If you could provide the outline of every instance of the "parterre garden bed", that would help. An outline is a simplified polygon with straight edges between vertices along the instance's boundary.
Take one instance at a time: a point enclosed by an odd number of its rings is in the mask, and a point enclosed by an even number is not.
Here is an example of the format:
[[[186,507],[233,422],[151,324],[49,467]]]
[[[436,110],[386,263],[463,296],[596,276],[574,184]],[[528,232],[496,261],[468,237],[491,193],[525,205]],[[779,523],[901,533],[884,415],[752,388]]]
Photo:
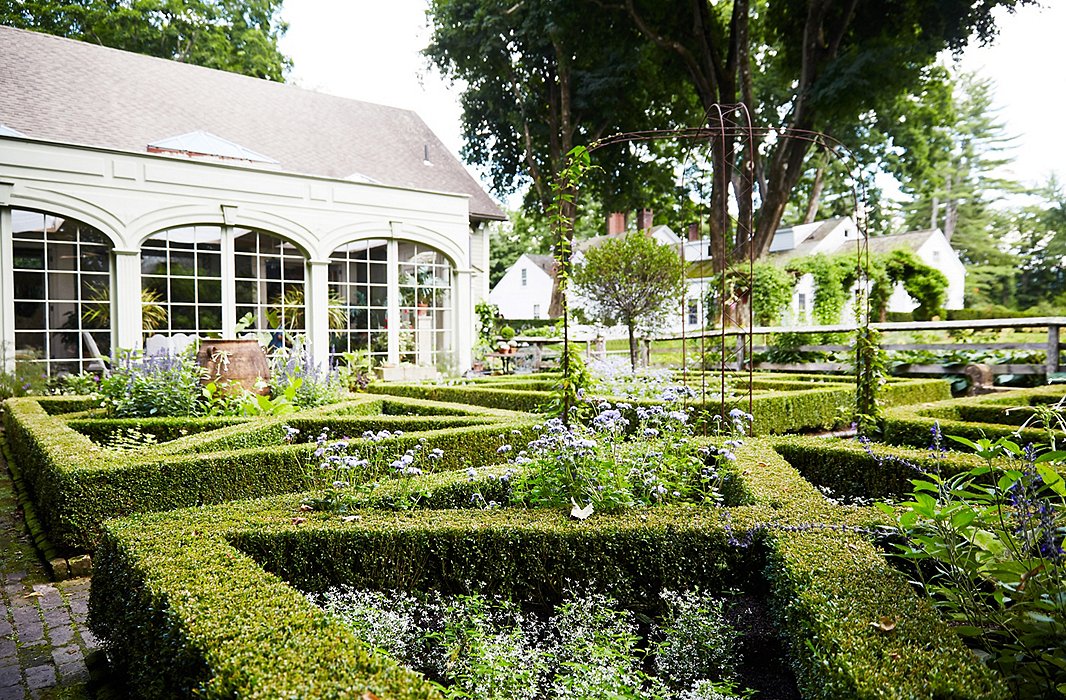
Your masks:
[[[95,548],[91,623],[140,696],[430,698],[466,694],[436,684],[455,680],[417,674],[366,642],[353,628],[308,600],[337,586],[418,597],[469,595],[512,601],[543,622],[576,590],[606,598],[635,623],[638,668],[649,672],[665,592],[697,591],[728,601],[739,634],[737,688],[759,689],[762,698],[1010,698],[1008,684],[980,661],[895,565],[868,533],[887,517],[867,503],[874,498],[901,498],[916,472],[904,460],[956,475],[979,464],[972,455],[931,456],[921,449],[866,447],[855,442],[791,436],[750,439],[732,446],[719,499],[572,515],[565,509],[513,504],[508,478],[521,464],[512,447],[532,438],[537,417],[500,410],[500,406],[532,408],[552,378],[507,379],[450,387],[384,387],[387,392],[277,418],[113,421],[95,417],[84,402],[64,398],[12,401],[5,415],[6,434],[52,535],[71,548]],[[304,493],[308,466],[330,450],[320,431],[328,427],[333,438],[390,430],[388,439],[353,439],[345,450],[383,454],[377,488],[352,488],[343,508],[321,509]],[[795,377],[757,378],[755,427],[764,433],[836,423],[830,415],[849,386],[830,381],[804,391]],[[896,383],[897,400],[927,400],[931,408],[890,411],[885,433],[906,418],[908,431],[928,444],[934,416],[961,418],[995,420],[1007,406],[1052,402],[1064,392],[1044,389],[974,401],[944,402],[946,384],[920,380]],[[385,478],[385,472],[417,449],[442,453],[418,480]],[[158,441],[129,451],[104,447],[132,427]],[[730,697],[693,694],[674,688],[661,697]],[[971,431],[1012,425],[994,422],[962,426]],[[646,680],[642,693],[622,697],[656,697]],[[593,662],[569,659],[571,672]],[[630,401],[639,412],[655,402]]]
[[[922,401],[890,408],[885,413],[884,440],[892,444],[921,447],[929,445],[929,436],[934,424],[938,424],[943,432],[972,439],[1007,437],[1017,434],[1023,442],[1047,441],[1045,433],[1036,427],[1035,419],[1047,415],[1048,410],[1066,398],[1066,385],[1059,384],[958,399],[928,402]],[[1060,423],[1056,426],[1061,432],[1066,426]]]
[[[750,382],[752,397],[751,413],[756,417],[752,427],[755,434],[777,434],[818,430],[846,424],[854,403],[854,379],[847,377],[755,373]],[[455,402],[497,408],[536,412],[551,402],[556,381],[534,375],[507,377],[489,377],[448,384],[371,384],[370,391],[387,395]],[[916,379],[888,379],[880,397],[886,407],[950,399],[950,384],[940,380]],[[702,415],[716,416],[722,412],[722,402],[714,397],[721,392],[718,376],[691,373],[684,383],[695,395],[690,402],[696,418]],[[658,397],[664,390],[676,392],[676,385],[642,379],[636,387],[628,385],[608,387],[616,391],[603,393],[593,392],[595,397],[611,401],[624,401],[637,406],[661,403]],[[727,374],[727,407],[738,407],[748,412],[748,374]],[[639,394],[620,392],[638,388]],[[708,396],[706,402],[700,401],[700,396]]]
[[[95,549],[105,519],[132,513],[225,502],[307,489],[307,457],[315,451],[314,436],[328,429],[336,438],[350,436],[355,444],[372,444],[382,465],[423,441],[427,449],[441,448],[447,456],[439,467],[479,466],[495,459],[495,448],[513,431],[532,436],[533,417],[513,412],[400,398],[362,397],[284,416],[249,419],[225,418],[158,418],[112,419],[93,416],[91,400],[56,397],[10,399],[5,403],[4,428],[14,459],[32,493],[39,517],[60,551],[79,552]],[[157,442],[126,449],[107,447],[115,435],[134,429],[139,436],[150,435]],[[385,440],[370,440],[363,433],[389,431]],[[300,440],[287,440],[286,426],[299,430]],[[462,443],[464,450],[449,449]]]

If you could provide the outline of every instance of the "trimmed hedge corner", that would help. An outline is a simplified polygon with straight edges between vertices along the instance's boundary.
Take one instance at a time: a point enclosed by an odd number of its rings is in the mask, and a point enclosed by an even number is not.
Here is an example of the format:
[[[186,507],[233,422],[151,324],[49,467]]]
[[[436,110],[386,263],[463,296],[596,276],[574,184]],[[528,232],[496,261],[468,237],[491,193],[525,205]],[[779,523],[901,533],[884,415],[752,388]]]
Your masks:
[[[360,400],[379,414],[344,413],[345,406],[316,409],[281,417],[250,420],[181,437],[171,441],[128,451],[107,450],[86,435],[106,435],[120,427],[139,427],[139,422],[78,419],[72,422],[80,428],[74,431],[60,415],[47,412],[38,398],[26,397],[7,401],[4,422],[8,442],[36,503],[40,517],[53,542],[64,552],[93,550],[105,519],[117,516],[295,492],[306,489],[308,458],[315,448],[313,444],[284,444],[284,425],[296,426],[310,435],[329,427],[337,437],[372,430],[404,430],[404,435],[373,443],[373,449],[397,457],[424,437],[428,450],[437,447],[446,452],[437,468],[452,469],[465,464],[480,466],[494,459],[496,446],[515,429],[528,440],[536,419],[524,414],[403,399],[380,400],[370,397]],[[158,418],[144,420],[145,431],[160,430]],[[368,444],[356,436],[352,445]],[[360,402],[351,402],[346,408],[354,410]],[[411,415],[397,415],[409,407]],[[379,413],[387,406],[390,416]]]
[[[533,509],[360,511],[347,518],[299,511],[299,495],[135,516],[107,523],[96,560],[89,621],[115,658],[129,667],[134,687],[145,697],[175,697],[196,693],[208,698],[359,697],[367,689],[383,700],[441,697],[422,680],[363,648],[351,632],[314,607],[285,581],[314,592],[341,583],[380,589],[467,591],[512,595],[525,602],[558,601],[568,578],[607,590],[625,606],[648,607],[663,587],[769,587],[772,605],[781,624],[803,698],[916,698],[1003,699],[1007,691],[864,537],[848,529],[877,521],[873,509],[843,508],[831,504],[766,442],[751,440],[738,451],[738,467],[754,505],[726,508],[663,506],[577,522],[560,513]],[[884,617],[896,623],[892,633],[880,633],[873,625]],[[736,545],[753,532],[749,548]]]
[[[992,439],[1003,437],[1014,437],[1025,443],[1039,443],[1048,441],[1044,430],[1031,427],[1021,428],[1021,424],[1033,414],[1033,405],[1053,404],[1066,398],[1066,385],[1052,385],[981,396],[953,399],[892,408],[885,411],[883,440],[891,444],[924,447],[929,446],[931,431],[937,423],[943,433],[975,440],[985,437]],[[954,447],[953,442],[946,447]]]

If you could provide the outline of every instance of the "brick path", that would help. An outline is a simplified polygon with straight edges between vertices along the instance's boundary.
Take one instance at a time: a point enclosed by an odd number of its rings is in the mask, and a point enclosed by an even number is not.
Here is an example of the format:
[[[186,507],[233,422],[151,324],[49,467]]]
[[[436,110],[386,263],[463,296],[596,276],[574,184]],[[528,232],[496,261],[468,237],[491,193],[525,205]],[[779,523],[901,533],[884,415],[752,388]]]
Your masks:
[[[4,584],[0,588],[0,700],[22,700],[26,698],[85,700],[92,697],[88,689],[89,674],[85,658],[99,647],[99,642],[85,627],[90,579],[78,578],[56,583],[50,582],[23,525],[6,464],[0,456],[0,581]]]

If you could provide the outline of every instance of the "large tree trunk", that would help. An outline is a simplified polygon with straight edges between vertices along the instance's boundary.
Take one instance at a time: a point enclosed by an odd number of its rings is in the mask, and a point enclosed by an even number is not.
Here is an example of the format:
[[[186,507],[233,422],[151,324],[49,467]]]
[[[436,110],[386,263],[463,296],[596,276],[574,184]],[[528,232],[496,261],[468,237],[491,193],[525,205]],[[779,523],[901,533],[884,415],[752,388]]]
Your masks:
[[[820,199],[824,186],[824,177],[826,165],[823,157],[817,167],[815,172],[815,176],[810,196],[808,202],[808,206],[803,221],[804,224],[812,223],[817,220],[817,216],[820,205]]]

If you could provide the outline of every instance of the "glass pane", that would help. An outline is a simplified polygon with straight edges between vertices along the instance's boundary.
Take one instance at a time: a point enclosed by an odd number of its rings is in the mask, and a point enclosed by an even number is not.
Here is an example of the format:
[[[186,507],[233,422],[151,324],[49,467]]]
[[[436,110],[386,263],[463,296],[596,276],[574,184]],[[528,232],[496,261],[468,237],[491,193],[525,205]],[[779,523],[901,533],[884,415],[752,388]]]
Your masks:
[[[19,271],[17,269],[14,273],[14,296],[16,300],[21,299],[45,299],[45,275],[40,273]]]
[[[81,247],[80,269],[86,272],[107,272],[110,267],[110,256],[107,249],[92,247]]]
[[[49,321],[49,328],[58,329],[80,329],[80,324],[79,306],[76,302],[66,303],[55,303],[53,302],[48,304]]]
[[[204,306],[200,305],[199,328],[209,330],[220,330],[222,325],[222,311],[221,306]]]
[[[187,305],[173,305],[170,310],[170,330],[174,331],[191,332],[195,331],[196,327],[196,312],[195,307]]]
[[[171,278],[169,286],[169,301],[173,303],[195,303],[195,280],[187,278]]]
[[[170,254],[170,276],[191,276],[195,274],[195,255],[191,252],[178,251],[172,250]]]
[[[45,270],[45,260],[44,245],[30,243],[16,242],[13,246],[13,267],[17,269],[22,269]]]
[[[44,328],[46,305],[42,302],[16,302],[14,305],[15,319],[15,330],[31,330]]]
[[[249,255],[237,254],[234,259],[235,265],[235,276],[238,278],[247,278],[252,279],[256,277],[255,264],[255,258]]]
[[[75,300],[78,296],[78,276],[75,274],[63,273],[48,273],[48,287],[47,291],[49,299],[70,300]]]
[[[196,255],[197,263],[197,273],[201,275],[217,277],[221,277],[221,257],[220,253],[208,252],[201,252]]]
[[[205,280],[201,279],[197,284],[198,290],[198,303],[216,303],[221,301],[221,281],[217,280]]]
[[[40,359],[43,355],[46,345],[46,334],[38,332],[15,332],[15,342],[16,358],[22,356],[28,359]]]

